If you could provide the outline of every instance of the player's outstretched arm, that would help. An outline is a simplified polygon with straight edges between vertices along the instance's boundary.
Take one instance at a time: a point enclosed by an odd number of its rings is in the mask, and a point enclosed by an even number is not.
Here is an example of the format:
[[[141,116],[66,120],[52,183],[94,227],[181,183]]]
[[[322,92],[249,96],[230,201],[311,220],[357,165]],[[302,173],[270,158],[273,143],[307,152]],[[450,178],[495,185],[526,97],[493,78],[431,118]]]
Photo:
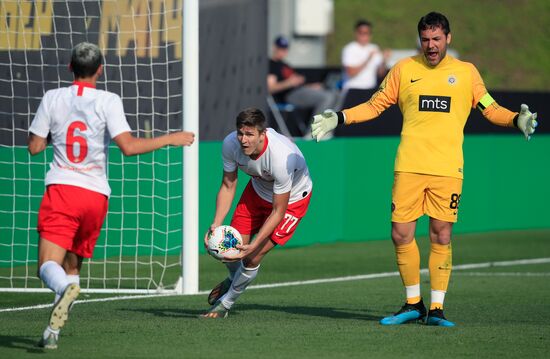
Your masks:
[[[33,156],[45,150],[46,146],[47,148],[48,139],[34,134],[35,133],[30,133],[28,137],[28,152]]]
[[[136,138],[129,132],[125,132],[120,134],[113,139],[124,155],[131,156],[151,152],[153,151],[169,145],[178,146],[190,146],[194,141],[195,133],[184,131],[180,131],[154,138]]]
[[[536,120],[537,116],[537,113],[530,113],[528,105],[522,104],[518,115],[517,120],[516,126],[522,131],[527,141],[529,141],[532,134],[534,133],[538,123]]]
[[[332,110],[325,110],[322,114],[318,114],[313,117],[313,121],[311,125],[312,135],[318,142],[328,133],[333,130],[340,124],[346,124],[346,125],[368,121],[376,118],[390,106],[397,103],[400,83],[400,63],[397,63],[384,79],[378,90],[371,97],[368,101],[351,108],[336,112]]]
[[[313,117],[313,121],[311,125],[312,135],[318,142],[328,133],[336,128],[339,124],[346,124],[346,125],[368,121],[376,118],[389,107],[397,102],[399,87],[396,75],[391,70],[381,85],[378,91],[374,93],[368,101],[351,108],[336,112],[332,110],[325,110],[322,114],[318,114]]]

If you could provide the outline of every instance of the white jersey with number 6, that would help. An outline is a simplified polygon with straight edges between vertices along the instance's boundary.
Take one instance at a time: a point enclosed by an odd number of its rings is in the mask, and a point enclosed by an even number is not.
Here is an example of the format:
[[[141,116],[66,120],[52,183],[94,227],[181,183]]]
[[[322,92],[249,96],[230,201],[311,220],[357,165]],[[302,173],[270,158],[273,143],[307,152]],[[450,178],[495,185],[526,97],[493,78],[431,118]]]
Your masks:
[[[237,131],[232,132],[224,139],[222,148],[224,171],[233,172],[239,168],[252,177],[252,185],[257,194],[263,199],[269,202],[273,202],[273,194],[279,194],[290,192],[289,204],[299,201],[309,195],[312,189],[312,183],[304,156],[296,145],[287,138],[269,127],[266,132],[266,146],[258,158],[254,160],[242,152],[240,144],[237,138]]]
[[[46,186],[53,184],[64,184],[77,186],[101,193],[109,196],[111,191],[106,177],[108,147],[111,139],[122,133],[131,131],[125,116],[122,102],[119,96],[113,93],[96,89],[90,84],[76,81],[72,86],[47,91],[43,98],[29,129],[33,134],[45,138],[51,133],[51,140],[54,151],[54,156],[45,180]]]

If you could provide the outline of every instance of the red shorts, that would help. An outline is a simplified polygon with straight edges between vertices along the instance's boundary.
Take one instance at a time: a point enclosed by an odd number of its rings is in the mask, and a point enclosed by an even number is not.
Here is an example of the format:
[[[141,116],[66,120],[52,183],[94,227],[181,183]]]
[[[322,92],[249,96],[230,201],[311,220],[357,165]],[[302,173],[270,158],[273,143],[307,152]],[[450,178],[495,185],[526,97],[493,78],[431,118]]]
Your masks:
[[[76,186],[61,184],[54,184],[47,187],[39,210],[37,227],[40,237],[56,244],[84,258],[91,258],[98,237],[107,212],[108,198],[103,194]]]
[[[271,213],[273,207],[271,203],[261,198],[253,188],[250,181],[244,190],[235,210],[231,223],[231,226],[237,229],[242,234],[253,235],[257,233],[268,217]],[[310,202],[311,192],[306,197],[296,202],[289,204],[282,220],[272,233],[270,238],[279,245],[283,245],[293,236],[298,224],[307,211]]]

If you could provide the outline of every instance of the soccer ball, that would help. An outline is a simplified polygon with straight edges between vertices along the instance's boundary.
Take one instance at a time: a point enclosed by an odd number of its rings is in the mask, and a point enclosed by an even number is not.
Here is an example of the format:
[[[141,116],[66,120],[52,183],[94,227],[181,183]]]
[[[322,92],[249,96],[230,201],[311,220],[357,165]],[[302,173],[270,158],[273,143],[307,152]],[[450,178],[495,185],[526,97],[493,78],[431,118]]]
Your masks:
[[[208,241],[208,251],[210,255],[219,260],[223,259],[224,255],[238,254],[240,251],[235,247],[240,244],[243,244],[241,235],[234,227],[223,225],[216,228],[209,234]]]

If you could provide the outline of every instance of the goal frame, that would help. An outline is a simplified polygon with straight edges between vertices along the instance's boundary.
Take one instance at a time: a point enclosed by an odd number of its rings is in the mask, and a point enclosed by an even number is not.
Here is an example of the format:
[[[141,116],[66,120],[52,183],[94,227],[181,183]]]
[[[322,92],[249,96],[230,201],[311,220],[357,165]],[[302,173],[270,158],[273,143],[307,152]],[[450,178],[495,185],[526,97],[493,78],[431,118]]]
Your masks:
[[[183,85],[182,98],[183,108],[181,121],[183,130],[192,132],[196,135],[194,145],[183,148],[183,186],[182,193],[183,197],[182,232],[181,275],[173,288],[168,289],[160,287],[151,289],[86,288],[82,288],[81,293],[116,294],[170,294],[193,295],[199,293],[199,265],[198,261],[199,245],[199,208],[198,204],[199,196],[199,91],[199,0],[182,0],[182,48]],[[18,292],[51,293],[49,288],[18,288],[0,287],[0,292]]]

